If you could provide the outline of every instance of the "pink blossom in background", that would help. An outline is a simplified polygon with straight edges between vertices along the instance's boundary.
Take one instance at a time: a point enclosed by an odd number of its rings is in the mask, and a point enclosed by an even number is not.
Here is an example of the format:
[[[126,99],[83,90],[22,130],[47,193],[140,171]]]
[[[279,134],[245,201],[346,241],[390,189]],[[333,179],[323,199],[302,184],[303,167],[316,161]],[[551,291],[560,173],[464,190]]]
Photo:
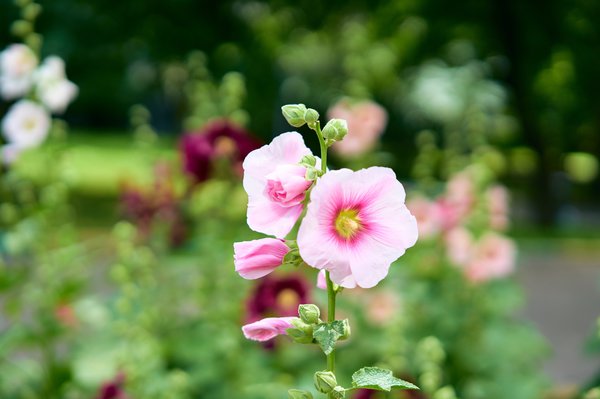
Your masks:
[[[387,275],[391,263],[404,254],[405,250],[415,244],[418,234],[416,219],[405,206],[405,193],[402,184],[396,180],[394,172],[390,168],[372,167],[354,172],[348,169],[337,170],[328,173],[318,180],[311,193],[311,199],[298,233],[298,245],[301,256],[307,264],[318,269],[328,270],[333,282],[347,288],[361,287],[369,288],[374,286]]]
[[[348,129],[348,133],[342,141],[337,142],[332,146],[332,150],[341,156],[350,157],[354,157],[372,151],[375,147],[387,124],[387,113],[384,108],[372,101],[363,101],[356,103],[352,103],[347,100],[341,100],[328,110],[328,119],[343,119],[347,121]]]
[[[324,270],[320,270],[317,276],[317,282],[316,284],[317,288],[325,290],[327,289],[326,275],[326,271],[323,269]]]
[[[447,233],[444,238],[445,240],[447,256],[452,263],[458,266],[465,266],[471,258],[474,244],[472,234],[466,229],[462,227],[455,227]]]
[[[306,169],[298,164],[305,155],[311,155],[311,151],[306,146],[301,135],[295,132],[289,132],[276,137],[271,143],[251,152],[246,158],[243,164],[244,172],[243,186],[248,195],[248,204],[247,221],[250,228],[261,233],[272,235],[278,238],[283,238],[289,233],[301,214],[303,209],[302,201],[304,200],[306,191],[312,183],[303,177]]]
[[[273,271],[282,264],[283,260],[289,249],[283,240],[270,238],[264,238],[256,240],[234,243],[234,257],[235,269],[244,279],[256,279],[265,276]]]
[[[395,314],[401,313],[400,304],[400,297],[392,291],[378,291],[380,292],[375,292],[367,296],[366,314],[366,318],[374,324],[381,325],[389,324],[393,319]]]
[[[260,147],[259,141],[253,137],[244,129],[226,120],[216,120],[206,124],[200,131],[183,134],[179,145],[184,171],[198,183],[209,179],[214,171],[213,165],[215,160],[224,157],[230,158],[234,170],[241,170],[241,163],[250,152]]]
[[[270,318],[266,318],[243,326],[242,329],[244,336],[248,339],[258,341],[266,341],[271,339],[278,335],[285,335],[287,329],[292,327],[292,320],[297,319],[297,317],[274,317]]]
[[[475,188],[473,184],[472,179],[467,172],[462,172],[455,175],[448,181],[445,194],[438,201],[442,215],[442,223],[445,230],[448,230],[460,223],[463,218],[471,211],[475,201]]]
[[[507,189],[504,186],[496,185],[489,188],[486,193],[486,196],[488,204],[488,209],[490,213],[490,228],[501,231],[505,230],[509,224],[509,194]]]
[[[492,232],[488,232],[479,239],[474,248],[472,257],[465,270],[466,275],[468,279],[474,282],[481,282],[496,278],[504,277],[510,274],[514,269],[516,257],[516,249],[512,240],[498,234]]]
[[[429,238],[440,232],[442,223],[442,210],[438,204],[423,197],[414,197],[405,204],[416,219],[419,232],[419,237],[423,239]]]

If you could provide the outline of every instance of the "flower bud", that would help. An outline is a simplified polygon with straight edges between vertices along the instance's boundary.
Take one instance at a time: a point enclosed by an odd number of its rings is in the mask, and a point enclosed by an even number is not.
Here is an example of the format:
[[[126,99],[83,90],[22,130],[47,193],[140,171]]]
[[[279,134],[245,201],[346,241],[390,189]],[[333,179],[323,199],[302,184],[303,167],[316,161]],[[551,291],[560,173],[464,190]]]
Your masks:
[[[323,137],[332,143],[336,141],[341,141],[345,137],[348,132],[348,129],[346,120],[340,119],[331,119],[322,130]]]
[[[305,121],[308,125],[310,128],[314,128],[319,118],[319,113],[315,110],[311,108],[308,108],[305,113],[304,117]]]
[[[307,391],[295,389],[292,389],[288,390],[288,399],[313,399],[313,397],[311,393]]]
[[[301,165],[307,167],[315,167],[316,165],[316,157],[311,154],[307,155],[306,155],[301,159],[300,164]]]
[[[313,342],[313,326],[305,323],[301,320],[297,318],[291,321],[292,327],[287,329],[287,334],[291,337],[294,342],[302,344],[308,344]]]
[[[330,371],[319,371],[314,374],[314,380],[315,386],[318,391],[322,393],[328,393],[332,391],[338,384],[334,373]]]
[[[345,394],[346,390],[341,386],[335,386],[331,392],[331,393],[334,399],[341,399],[345,398]]]
[[[342,319],[343,327],[343,331],[339,339],[340,340],[344,340],[348,339],[351,335],[351,330],[350,326],[349,321],[348,319],[344,319],[343,321]]]
[[[300,304],[298,310],[299,315],[302,321],[308,324],[315,324],[319,322],[320,312],[319,308],[313,304]]]
[[[305,179],[310,181],[314,181],[319,177],[322,175],[322,171],[314,167],[309,167],[306,169],[305,178]]]
[[[284,117],[289,124],[294,127],[299,127],[303,126],[306,122],[305,117],[307,110],[306,106],[303,104],[289,104],[282,107],[282,113]]]

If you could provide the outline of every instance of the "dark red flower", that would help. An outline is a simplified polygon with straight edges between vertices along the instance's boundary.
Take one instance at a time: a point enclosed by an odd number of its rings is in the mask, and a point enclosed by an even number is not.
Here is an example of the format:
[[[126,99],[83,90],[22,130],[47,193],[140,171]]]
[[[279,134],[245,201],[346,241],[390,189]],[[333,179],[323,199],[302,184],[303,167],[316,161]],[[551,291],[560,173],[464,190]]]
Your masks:
[[[253,322],[266,317],[298,316],[298,304],[311,303],[310,296],[310,287],[303,275],[299,274],[292,274],[283,276],[270,275],[263,278],[255,288],[253,294],[248,298],[247,307],[248,322]]]
[[[155,222],[165,223],[168,227],[169,231],[169,238],[172,246],[178,246],[184,241],[186,234],[186,226],[184,220],[172,182],[172,173],[170,167],[166,164],[160,163],[155,166],[155,179],[151,189],[144,188],[131,184],[125,184],[121,197],[121,204],[122,210],[126,217],[135,223],[137,226],[142,238],[146,238],[151,234],[153,226]]]
[[[105,383],[101,386],[96,399],[126,399],[126,396],[123,387],[125,380],[124,374],[120,374],[111,381]]]
[[[252,151],[260,147],[261,143],[253,137],[244,129],[226,120],[216,120],[209,123],[199,131],[184,134],[180,141],[180,150],[182,157],[184,171],[188,174],[197,182],[205,181],[212,176],[215,161],[221,158],[226,158],[230,160],[234,169],[241,171],[241,165],[245,157]]]

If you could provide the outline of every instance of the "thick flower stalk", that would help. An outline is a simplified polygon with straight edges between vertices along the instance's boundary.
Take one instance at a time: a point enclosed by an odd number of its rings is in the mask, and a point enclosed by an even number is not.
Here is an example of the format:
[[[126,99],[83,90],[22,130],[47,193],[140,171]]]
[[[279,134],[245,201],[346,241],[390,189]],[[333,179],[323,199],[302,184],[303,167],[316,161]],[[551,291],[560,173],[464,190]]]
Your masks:
[[[316,390],[330,398],[345,398],[346,392],[356,389],[367,389],[389,391],[393,388],[419,389],[414,385],[393,376],[391,371],[372,367],[364,367],[353,374],[350,388],[339,385],[335,372],[335,342],[350,338],[351,328],[348,320],[336,320],[336,296],[344,289],[373,287],[387,276],[390,265],[414,245],[418,237],[417,222],[405,205],[405,190],[390,168],[375,167],[354,171],[347,169],[327,171],[327,152],[329,147],[342,141],[348,132],[348,123],[341,119],[332,119],[321,129],[318,112],[301,104],[283,106],[282,110],[285,118],[294,127],[308,126],[317,135],[320,145],[320,159],[314,156],[298,132],[289,132],[276,137],[271,143],[249,153],[244,162],[244,187],[248,194],[248,224],[251,229],[274,237],[234,244],[234,257],[236,270],[243,278],[252,279],[263,277],[284,265],[307,266],[320,270],[317,285],[328,290],[327,321],[322,320],[319,308],[312,304],[300,304],[297,317],[270,317],[245,325],[242,329],[245,336],[251,340],[265,341],[284,334],[300,344],[318,344],[328,359],[326,370],[316,372],[314,378]],[[289,398],[313,398],[309,391],[293,389],[289,391]],[[288,237],[298,223],[297,237]]]

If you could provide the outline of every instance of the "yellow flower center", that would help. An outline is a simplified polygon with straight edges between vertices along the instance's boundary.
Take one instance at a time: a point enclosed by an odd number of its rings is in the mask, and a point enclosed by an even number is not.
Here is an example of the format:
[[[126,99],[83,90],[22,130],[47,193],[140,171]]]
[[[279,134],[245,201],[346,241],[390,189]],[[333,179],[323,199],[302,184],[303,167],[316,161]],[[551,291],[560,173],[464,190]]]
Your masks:
[[[345,239],[349,239],[355,236],[362,227],[361,221],[358,215],[358,211],[354,209],[345,209],[340,212],[336,218],[334,223],[335,229],[339,235]]]
[[[277,296],[276,301],[279,306],[285,309],[291,309],[297,307],[300,302],[300,297],[298,293],[294,290],[287,288],[280,292]]]

